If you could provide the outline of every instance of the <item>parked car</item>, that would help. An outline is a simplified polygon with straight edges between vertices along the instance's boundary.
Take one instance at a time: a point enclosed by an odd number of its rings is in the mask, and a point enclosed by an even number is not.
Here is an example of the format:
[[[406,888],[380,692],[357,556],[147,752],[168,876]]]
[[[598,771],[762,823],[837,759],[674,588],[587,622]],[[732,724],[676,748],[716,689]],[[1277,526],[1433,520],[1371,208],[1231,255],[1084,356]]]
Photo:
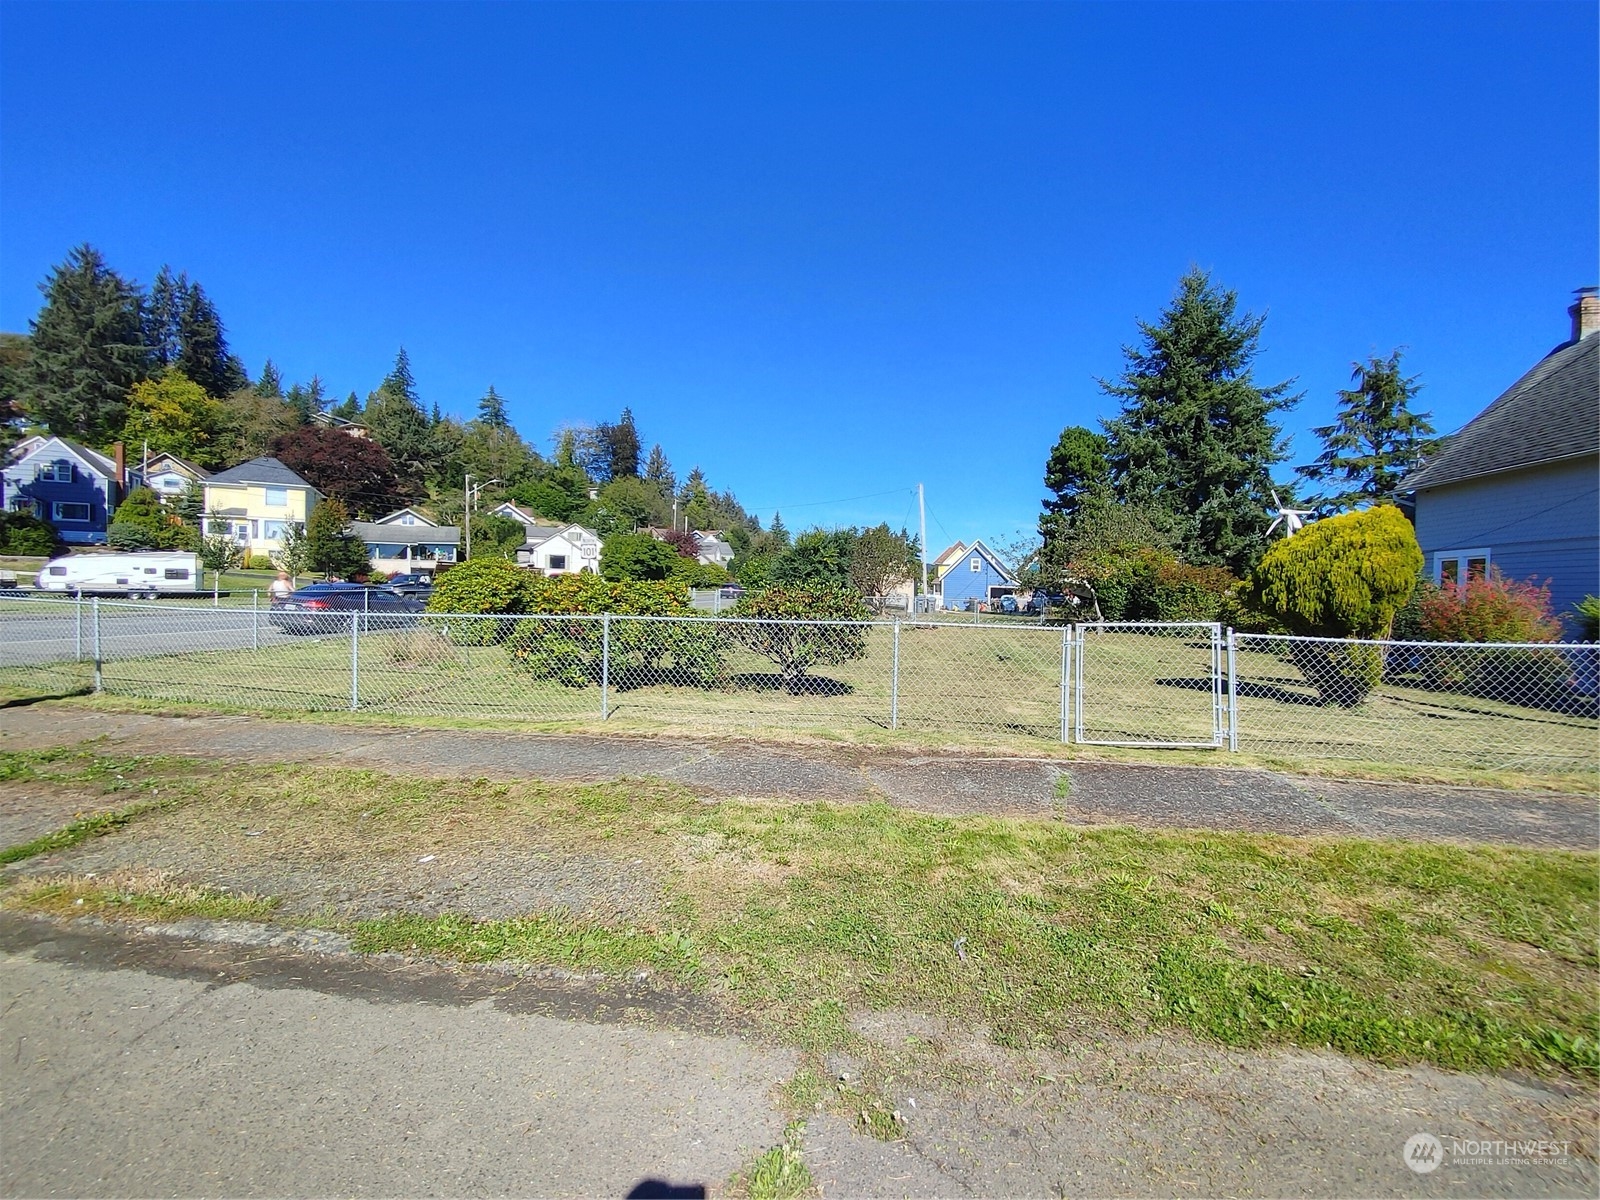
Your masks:
[[[411,596],[425,601],[432,594],[433,586],[432,579],[428,575],[417,573],[398,574],[390,578],[384,586],[404,596]]]
[[[1006,614],[1017,614],[1020,610],[1015,596],[1010,594],[1000,597],[999,606],[999,612]]]
[[[737,585],[726,585],[720,588],[720,598],[737,600],[743,597],[745,593],[745,589],[741,586]]]
[[[285,633],[300,635],[345,633],[352,625],[347,614],[361,614],[358,625],[363,629],[408,627],[417,623],[426,606],[414,597],[402,595],[386,586],[340,582],[310,584],[295,591],[289,597],[271,602],[269,621]]]
[[[1035,592],[1031,597],[1027,606],[1027,612],[1038,614],[1044,612],[1050,608],[1059,608],[1072,603],[1064,593],[1054,592]]]

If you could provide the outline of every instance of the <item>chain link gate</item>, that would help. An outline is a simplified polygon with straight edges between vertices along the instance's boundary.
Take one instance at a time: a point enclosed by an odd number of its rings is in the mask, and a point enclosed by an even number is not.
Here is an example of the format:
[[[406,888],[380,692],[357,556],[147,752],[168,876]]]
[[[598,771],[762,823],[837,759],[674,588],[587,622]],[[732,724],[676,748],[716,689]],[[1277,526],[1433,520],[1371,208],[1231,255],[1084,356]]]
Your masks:
[[[1110,622],[1076,625],[1072,654],[1074,742],[1090,745],[1187,748],[1220,748],[1228,743],[1230,700],[1224,685],[1225,636],[1219,624],[1192,622]]]

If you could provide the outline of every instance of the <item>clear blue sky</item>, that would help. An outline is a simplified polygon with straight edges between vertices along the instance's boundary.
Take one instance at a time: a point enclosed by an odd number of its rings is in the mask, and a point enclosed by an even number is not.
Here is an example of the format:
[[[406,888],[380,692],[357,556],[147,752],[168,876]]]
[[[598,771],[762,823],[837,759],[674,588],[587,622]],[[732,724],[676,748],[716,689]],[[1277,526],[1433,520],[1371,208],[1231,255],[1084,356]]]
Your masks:
[[[147,284],[164,262],[204,283],[253,374],[269,355],[291,380],[320,373],[336,396],[373,389],[404,343],[426,402],[466,416],[492,381],[524,434],[547,450],[554,427],[634,412],[646,444],[661,441],[681,478],[694,463],[768,521],[915,524],[914,483],[927,483],[932,549],[956,538],[1003,539],[1035,521],[1045,458],[1061,428],[1113,412],[1093,380],[1116,374],[1138,318],[1154,319],[1188,265],[1202,265],[1267,319],[1258,371],[1266,382],[1296,375],[1307,397],[1289,420],[1295,462],[1307,461],[1354,359],[1404,345],[1440,428],[1459,427],[1565,335],[1571,290],[1600,278],[1596,4],[467,5],[30,4],[0,6],[0,329],[25,330],[40,301],[36,285],[76,242],[93,242],[119,270]]]

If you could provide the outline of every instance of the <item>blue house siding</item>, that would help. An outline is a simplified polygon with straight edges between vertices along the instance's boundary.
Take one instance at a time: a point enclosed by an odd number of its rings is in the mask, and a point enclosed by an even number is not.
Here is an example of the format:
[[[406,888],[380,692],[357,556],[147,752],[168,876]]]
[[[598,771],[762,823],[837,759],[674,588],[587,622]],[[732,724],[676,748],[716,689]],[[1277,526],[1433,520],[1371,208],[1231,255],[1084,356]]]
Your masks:
[[[948,609],[962,609],[970,598],[986,603],[990,598],[990,587],[1014,588],[1016,582],[982,551],[969,549],[959,562],[942,578],[942,606]],[[979,571],[973,571],[970,564],[975,557],[979,562]]]
[[[1565,616],[1584,595],[1600,594],[1600,456],[1592,456],[1420,490],[1416,493],[1416,529],[1429,575],[1438,578],[1438,560],[1455,551],[1488,550],[1491,565],[1509,579],[1549,581],[1553,608]]]
[[[4,469],[4,494],[6,509],[32,511],[53,525],[64,542],[75,544],[97,544],[105,542],[110,513],[114,500],[114,486],[109,478],[63,451],[59,443],[50,442]],[[71,481],[38,478],[35,473],[40,466],[63,462],[71,466]],[[59,505],[83,505],[88,510],[82,519],[67,518]]]

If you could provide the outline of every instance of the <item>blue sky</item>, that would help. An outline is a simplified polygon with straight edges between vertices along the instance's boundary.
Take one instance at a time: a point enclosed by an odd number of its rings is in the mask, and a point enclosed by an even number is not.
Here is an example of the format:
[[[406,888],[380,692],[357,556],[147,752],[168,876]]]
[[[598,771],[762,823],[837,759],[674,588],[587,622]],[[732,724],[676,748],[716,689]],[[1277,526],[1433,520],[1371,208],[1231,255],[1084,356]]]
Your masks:
[[[682,477],[696,463],[766,520],[780,507],[788,525],[915,521],[914,484],[928,485],[929,542],[1014,536],[1036,519],[1045,457],[1061,429],[1114,411],[1093,380],[1116,374],[1138,318],[1155,319],[1184,269],[1198,263],[1267,318],[1258,377],[1300,379],[1292,462],[1308,461],[1355,359],[1403,345],[1441,429],[1459,427],[1565,335],[1570,291],[1600,280],[1597,11],[1595,4],[467,5],[33,4],[0,7],[0,328],[23,331],[40,303],[36,285],[75,243],[92,241],[120,271],[147,283],[165,262],[205,284],[252,373],[270,355],[291,380],[319,373],[337,396],[375,387],[404,343],[425,401],[466,416],[491,382],[542,449],[556,426],[634,412],[647,446],[659,440]]]

